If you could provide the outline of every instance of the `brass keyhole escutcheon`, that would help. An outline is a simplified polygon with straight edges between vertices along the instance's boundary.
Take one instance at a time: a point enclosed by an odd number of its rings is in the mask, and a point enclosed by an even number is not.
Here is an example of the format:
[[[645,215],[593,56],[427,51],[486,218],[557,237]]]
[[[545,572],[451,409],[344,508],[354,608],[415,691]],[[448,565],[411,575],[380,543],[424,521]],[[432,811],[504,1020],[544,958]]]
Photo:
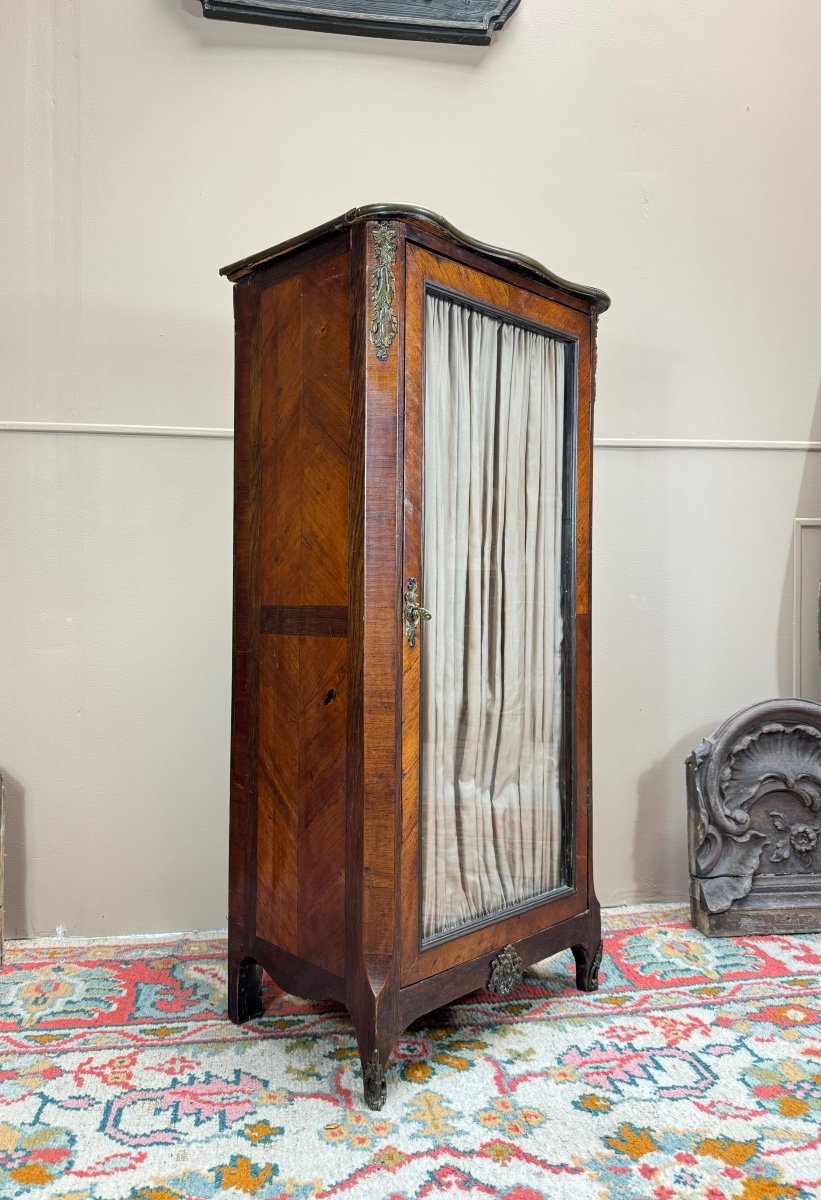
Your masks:
[[[418,590],[418,581],[412,577],[407,580],[404,609],[405,631],[409,647],[414,648],[416,641],[416,630],[421,620],[431,620],[432,613],[419,603]]]

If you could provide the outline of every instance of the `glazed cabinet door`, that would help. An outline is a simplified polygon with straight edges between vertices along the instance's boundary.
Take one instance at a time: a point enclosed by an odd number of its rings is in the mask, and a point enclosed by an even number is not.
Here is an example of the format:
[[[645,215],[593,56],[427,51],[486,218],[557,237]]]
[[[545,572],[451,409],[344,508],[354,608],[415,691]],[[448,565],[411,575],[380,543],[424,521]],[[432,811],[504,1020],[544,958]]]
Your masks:
[[[578,913],[587,907],[586,867],[586,754],[579,755],[578,736],[587,726],[585,648],[577,636],[577,618],[587,614],[589,496],[579,491],[580,434],[589,455],[589,315],[408,242],[406,258],[404,605],[402,726],[403,912],[402,984],[411,983],[522,938]]]

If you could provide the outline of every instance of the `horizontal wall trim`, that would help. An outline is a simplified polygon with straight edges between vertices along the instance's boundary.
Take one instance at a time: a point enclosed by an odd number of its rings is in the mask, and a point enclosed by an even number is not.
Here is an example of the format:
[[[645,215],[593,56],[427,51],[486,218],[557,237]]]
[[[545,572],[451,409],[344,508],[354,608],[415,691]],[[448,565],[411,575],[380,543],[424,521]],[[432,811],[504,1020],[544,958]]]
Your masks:
[[[233,439],[233,430],[229,427],[214,427],[108,424],[59,422],[0,421],[0,432],[47,433],[183,437],[192,438]],[[594,438],[595,447],[606,449],[638,449],[761,450],[814,452],[821,450],[821,441],[794,441],[731,439],[640,438],[605,438]]]
[[[691,439],[671,438],[667,439],[639,438],[595,438],[594,445],[602,448],[653,449],[750,450],[821,451],[821,441],[788,441],[766,440],[724,439]]]
[[[233,428],[204,427],[110,424],[88,424],[68,422],[46,422],[0,421],[0,432],[118,435],[154,436],[233,439]]]

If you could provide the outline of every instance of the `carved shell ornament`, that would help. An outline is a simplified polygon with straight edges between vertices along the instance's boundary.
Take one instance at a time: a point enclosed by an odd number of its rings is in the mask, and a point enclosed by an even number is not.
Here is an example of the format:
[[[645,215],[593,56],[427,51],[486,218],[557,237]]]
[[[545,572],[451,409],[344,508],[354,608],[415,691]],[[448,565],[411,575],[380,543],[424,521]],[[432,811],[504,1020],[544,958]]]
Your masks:
[[[729,756],[720,777],[725,810],[733,812],[733,816],[740,820],[739,812],[769,793],[787,791],[796,796],[806,808],[814,812],[821,811],[821,731],[808,725],[788,726],[774,722],[763,725],[738,741]]]

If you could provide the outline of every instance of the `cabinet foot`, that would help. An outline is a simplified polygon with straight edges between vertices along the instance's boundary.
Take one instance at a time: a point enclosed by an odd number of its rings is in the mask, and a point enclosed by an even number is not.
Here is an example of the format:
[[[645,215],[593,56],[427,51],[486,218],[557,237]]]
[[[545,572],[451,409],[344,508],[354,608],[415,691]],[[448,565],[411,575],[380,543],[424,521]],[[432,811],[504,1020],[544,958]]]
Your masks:
[[[261,1016],[264,1010],[262,1000],[262,968],[253,958],[246,957],[235,961],[229,960],[228,979],[228,1014],[231,1021],[236,1024],[241,1024],[247,1021]]]
[[[381,1110],[385,1103],[387,1094],[386,1077],[386,1064],[381,1059],[379,1050],[374,1049],[363,1070],[364,1096],[367,1106],[374,1110]]]
[[[576,985],[578,990],[589,993],[597,990],[599,985],[599,971],[604,947],[600,940],[593,950],[585,945],[573,945],[572,950],[576,965]]]

